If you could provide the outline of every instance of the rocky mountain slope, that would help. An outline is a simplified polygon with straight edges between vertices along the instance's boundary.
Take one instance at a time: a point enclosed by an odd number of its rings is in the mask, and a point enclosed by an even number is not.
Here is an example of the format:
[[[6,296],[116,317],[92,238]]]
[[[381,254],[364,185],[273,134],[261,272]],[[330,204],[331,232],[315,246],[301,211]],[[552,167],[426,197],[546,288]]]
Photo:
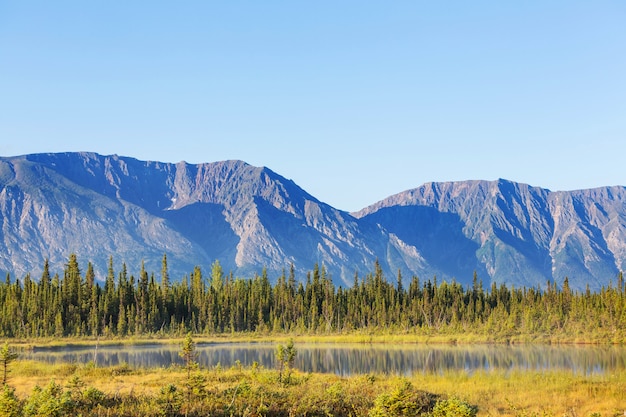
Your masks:
[[[159,272],[162,255],[167,253],[171,276],[181,277],[200,264],[205,270],[217,259],[226,270],[244,276],[260,273],[264,266],[274,275],[294,263],[301,274],[311,269],[315,263],[324,264],[337,281],[351,282],[354,272],[369,270],[386,236],[376,227],[362,227],[358,220],[317,200],[290,181],[265,168],[257,168],[240,161],[229,161],[198,165],[145,162],[130,158],[83,153],[31,155],[0,159],[0,219],[3,223],[0,238],[0,270],[10,271],[19,276],[31,271],[36,277],[43,265],[43,259],[48,258],[53,268],[59,270],[72,252],[85,262],[90,259],[102,276],[110,254],[118,266],[124,261],[129,268],[137,268],[144,259],[148,270]]]
[[[428,262],[425,275],[438,274],[445,278],[467,276],[467,271],[474,268],[480,277],[489,277],[488,281],[519,286],[545,286],[548,280],[561,284],[566,275],[574,288],[584,290],[588,284],[593,290],[609,284],[626,265],[626,187],[612,187],[566,192],[556,192],[504,180],[492,181],[475,181],[432,183],[393,196],[355,213],[355,217],[373,223],[384,225],[385,230],[417,249]]]
[[[60,273],[70,253],[75,252],[83,262],[91,261],[101,279],[111,254],[118,269],[124,261],[132,274],[144,260],[149,271],[159,272],[162,255],[167,254],[171,277],[180,278],[199,264],[207,273],[214,260],[219,260],[225,270],[246,278],[266,267],[272,280],[293,262],[300,280],[315,263],[323,264],[337,285],[351,285],[356,271],[361,275],[371,271],[376,258],[391,281],[400,269],[406,281],[413,275],[470,283],[475,270],[486,286],[493,282],[523,286],[544,286],[548,279],[559,283],[568,275],[571,287],[597,289],[613,280],[626,261],[626,188],[614,187],[568,192],[555,192],[502,180],[429,184],[392,196],[357,213],[349,214],[324,204],[293,183],[267,168],[254,167],[238,160],[194,165],[139,161],[132,158],[84,153],[59,153],[0,158],[0,269],[19,277],[29,272],[37,279],[45,258],[49,258],[52,270]]]

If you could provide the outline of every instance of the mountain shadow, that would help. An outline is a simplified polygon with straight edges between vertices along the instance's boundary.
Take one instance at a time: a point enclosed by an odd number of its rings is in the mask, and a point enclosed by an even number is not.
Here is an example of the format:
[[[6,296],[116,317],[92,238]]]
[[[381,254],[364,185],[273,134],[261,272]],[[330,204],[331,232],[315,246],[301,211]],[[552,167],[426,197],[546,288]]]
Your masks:
[[[188,239],[196,243],[206,253],[208,263],[219,259],[224,267],[235,268],[235,249],[240,240],[224,217],[222,205],[218,204],[197,202],[175,210],[164,210],[161,215],[178,231]]]
[[[479,244],[466,237],[463,231],[465,226],[458,214],[441,212],[434,208],[426,206],[393,206],[381,209],[363,218],[364,221],[369,221],[384,225],[386,231],[394,234],[404,242],[415,247],[428,262],[433,273],[445,279],[453,278],[458,282],[464,284],[471,284],[474,270],[481,277],[487,277],[487,270],[477,261],[476,253],[480,246]]]

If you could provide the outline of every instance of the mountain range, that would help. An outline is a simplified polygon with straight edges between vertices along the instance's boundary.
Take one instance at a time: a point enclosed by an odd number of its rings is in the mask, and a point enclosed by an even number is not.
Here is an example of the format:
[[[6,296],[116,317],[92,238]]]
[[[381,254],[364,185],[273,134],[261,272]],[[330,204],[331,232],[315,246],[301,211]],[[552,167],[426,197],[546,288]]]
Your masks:
[[[208,271],[215,260],[236,276],[250,277],[266,268],[271,281],[293,264],[300,281],[315,264],[322,265],[337,285],[351,286],[357,273],[361,278],[373,270],[376,259],[390,281],[401,271],[405,283],[413,276],[471,284],[475,272],[486,287],[495,284],[545,288],[548,281],[561,285],[566,276],[573,290],[597,289],[611,284],[626,264],[626,187],[617,186],[573,191],[553,191],[505,180],[428,183],[389,197],[352,214],[319,201],[293,182],[264,167],[255,167],[239,160],[199,164],[154,162],[113,155],[105,156],[92,153],[52,153],[0,158],[0,269],[18,277],[29,273],[37,279],[47,258],[53,272],[61,273],[70,253],[75,253],[81,262],[91,261],[99,279],[104,279],[110,255],[118,269],[123,262],[132,274],[143,261],[148,271],[160,272],[163,255],[167,254],[170,277],[180,279],[197,265]]]

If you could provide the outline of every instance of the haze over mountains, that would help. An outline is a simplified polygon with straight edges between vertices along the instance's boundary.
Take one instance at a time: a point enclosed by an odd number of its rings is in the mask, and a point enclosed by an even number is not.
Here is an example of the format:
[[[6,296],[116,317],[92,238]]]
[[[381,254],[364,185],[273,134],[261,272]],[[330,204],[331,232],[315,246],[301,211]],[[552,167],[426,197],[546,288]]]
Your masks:
[[[52,272],[61,273],[70,253],[77,253],[80,263],[92,262],[100,279],[105,275],[108,259],[112,254],[117,271],[124,261],[133,274],[144,260],[148,271],[160,272],[162,255],[167,254],[171,278],[180,279],[198,264],[209,275],[210,265],[218,259],[226,271],[233,271],[236,276],[249,277],[266,267],[272,281],[293,262],[300,281],[315,263],[323,264],[335,283],[345,286],[353,284],[355,272],[364,277],[378,259],[388,279],[394,281],[399,269],[407,282],[414,274],[423,279],[453,280],[469,285],[475,270],[484,285],[546,286],[548,279],[560,285],[566,275],[572,287],[579,290],[599,288],[613,282],[626,263],[626,188],[606,187],[587,190],[554,192],[504,180],[431,183],[394,195],[352,214],[328,206],[270,169],[251,166],[239,160],[200,164],[149,162],[114,155],[104,156],[91,153],[59,153],[0,158],[0,269],[20,278],[28,272],[38,279],[45,258],[49,259]]]

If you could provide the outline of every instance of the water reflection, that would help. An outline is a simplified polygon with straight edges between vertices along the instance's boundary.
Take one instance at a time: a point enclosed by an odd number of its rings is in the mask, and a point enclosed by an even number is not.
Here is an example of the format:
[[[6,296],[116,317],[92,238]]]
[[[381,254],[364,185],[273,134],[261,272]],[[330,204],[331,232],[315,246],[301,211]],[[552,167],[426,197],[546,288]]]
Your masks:
[[[348,375],[374,373],[410,375],[418,373],[429,373],[442,374],[449,371],[464,371],[470,373],[480,370],[502,370],[506,371],[521,370],[563,370],[585,375],[621,372],[626,369],[626,348],[614,346],[524,346],[478,345],[463,346],[449,345],[402,345],[398,346],[335,344],[297,344],[298,353],[294,367],[306,372],[332,373],[344,376]],[[86,363],[93,360],[98,366],[112,366],[122,364],[140,368],[168,367],[173,364],[182,364],[178,345],[155,345],[134,346],[107,346],[39,348],[31,352],[24,353],[23,357],[52,363]],[[231,367],[238,361],[246,367],[256,362],[267,369],[275,367],[274,344],[258,343],[227,343],[223,344],[201,344],[197,346],[199,364],[208,369],[216,366]]]

